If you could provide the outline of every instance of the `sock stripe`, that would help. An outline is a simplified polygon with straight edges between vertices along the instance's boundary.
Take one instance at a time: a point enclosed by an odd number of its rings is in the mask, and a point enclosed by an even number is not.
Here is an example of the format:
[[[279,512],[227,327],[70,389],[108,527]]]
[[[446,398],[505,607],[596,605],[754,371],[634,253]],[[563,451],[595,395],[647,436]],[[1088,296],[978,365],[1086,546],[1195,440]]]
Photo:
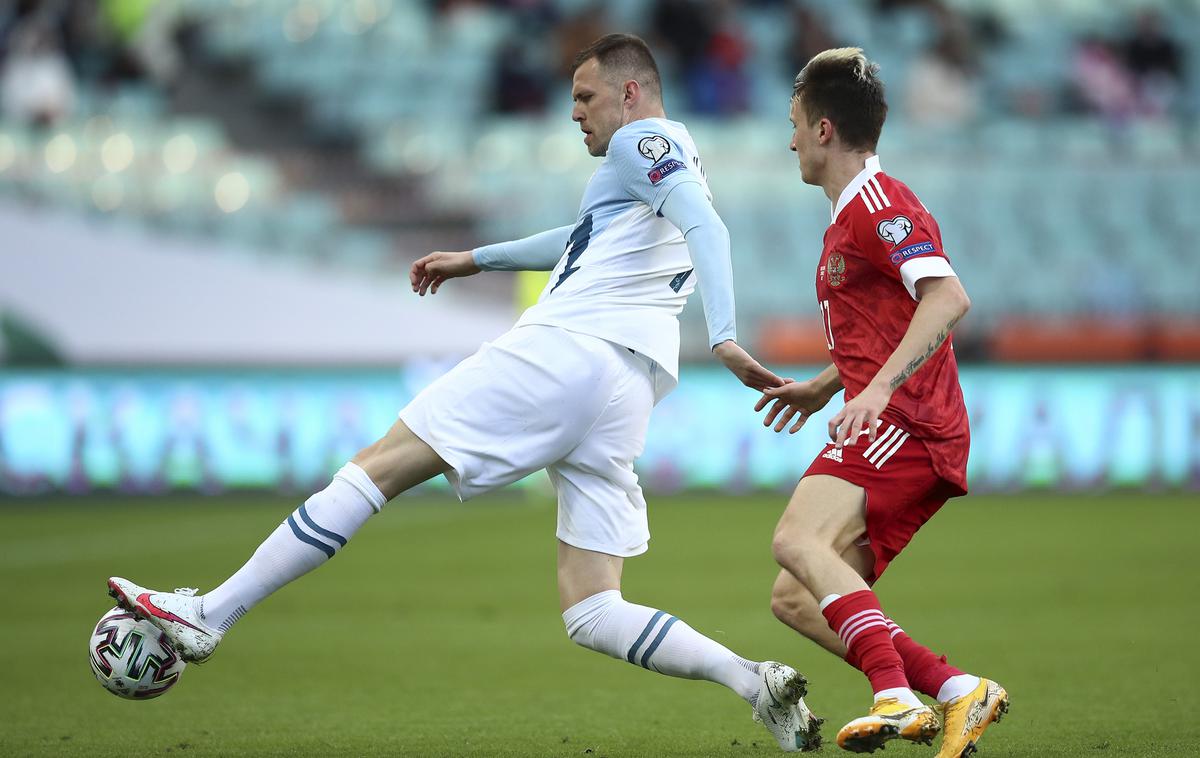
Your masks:
[[[246,613],[245,607],[239,605],[227,619],[219,625],[219,630],[223,633],[228,632],[229,628]]]
[[[885,618],[880,611],[873,609],[867,609],[851,616],[845,620],[837,632],[838,636],[844,639],[849,632],[856,626],[868,620],[872,620],[877,619],[882,620]]]
[[[884,628],[886,631],[886,626],[880,621],[875,621],[862,626],[857,629],[846,638],[845,643],[848,648],[859,634],[867,629],[877,627]]]
[[[660,618],[666,615],[664,611],[658,610],[651,618],[642,632],[635,642],[630,648],[627,654],[627,661],[634,664],[638,648],[645,642],[648,637]]]
[[[330,558],[334,557],[335,552],[334,548],[312,537],[300,529],[292,515],[289,515],[286,521],[296,538],[319,549],[326,554]]]
[[[668,620],[663,625],[660,631],[641,659],[640,664],[645,668],[649,669],[648,661],[662,643],[672,625],[678,621],[678,617],[670,616]]]
[[[313,531],[322,536],[338,542],[340,546],[345,546],[347,542],[346,538],[336,533],[319,526],[311,519],[307,513],[305,505],[303,503],[298,510],[300,517]]]
[[[861,619],[851,624],[844,625],[842,629],[839,633],[839,637],[845,642],[851,637],[863,628],[871,624],[883,624],[885,619],[880,615],[872,615]]]

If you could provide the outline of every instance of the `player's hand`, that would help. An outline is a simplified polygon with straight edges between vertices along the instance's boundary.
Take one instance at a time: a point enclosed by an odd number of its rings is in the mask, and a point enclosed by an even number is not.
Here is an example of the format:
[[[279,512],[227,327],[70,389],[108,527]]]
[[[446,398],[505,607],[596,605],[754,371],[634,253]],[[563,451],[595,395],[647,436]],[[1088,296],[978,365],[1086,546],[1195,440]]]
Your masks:
[[[726,340],[713,348],[713,352],[724,365],[729,370],[746,386],[761,391],[784,384],[784,380],[760,364],[733,340]]]
[[[815,380],[797,382],[791,379],[785,379],[787,383],[779,387],[767,388],[755,406],[755,411],[760,412],[774,401],[763,420],[763,425],[769,427],[774,423],[774,432],[781,432],[794,417],[795,421],[788,434],[794,434],[802,428],[810,416],[822,409],[829,401],[834,393],[830,393]]]
[[[410,270],[410,280],[413,291],[423,296],[428,292],[435,295],[440,286],[446,279],[474,275],[482,270],[475,264],[472,251],[456,252],[444,252],[438,251],[425,256],[414,262]]]
[[[874,442],[880,421],[879,417],[889,402],[891,393],[872,384],[867,386],[863,391],[848,402],[828,423],[828,432],[836,447],[853,446],[860,436],[866,435],[870,442]]]

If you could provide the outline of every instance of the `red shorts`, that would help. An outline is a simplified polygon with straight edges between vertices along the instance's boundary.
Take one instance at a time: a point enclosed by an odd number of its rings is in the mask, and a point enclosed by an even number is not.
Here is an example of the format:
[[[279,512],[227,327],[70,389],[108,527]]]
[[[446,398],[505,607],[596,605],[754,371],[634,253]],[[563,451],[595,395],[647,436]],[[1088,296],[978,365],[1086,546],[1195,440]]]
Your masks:
[[[889,564],[907,545],[919,529],[940,509],[948,498],[962,492],[936,474],[924,443],[885,421],[880,427],[874,444],[862,436],[854,446],[837,451],[831,441],[803,475],[829,475],[858,485],[866,491],[866,532],[859,544],[868,545],[876,557],[873,572],[867,579],[868,585],[877,581]]]

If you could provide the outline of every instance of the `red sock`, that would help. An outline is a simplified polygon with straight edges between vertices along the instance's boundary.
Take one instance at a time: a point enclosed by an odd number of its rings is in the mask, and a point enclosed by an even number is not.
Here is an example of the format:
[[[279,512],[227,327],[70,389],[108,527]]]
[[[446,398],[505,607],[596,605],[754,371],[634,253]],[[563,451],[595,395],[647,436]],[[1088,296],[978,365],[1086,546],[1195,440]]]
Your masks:
[[[938,656],[928,649],[915,641],[910,637],[889,618],[886,622],[895,648],[903,661],[905,673],[913,689],[936,699],[942,685],[950,678],[965,673],[948,664],[946,656]]]
[[[822,612],[830,626],[846,645],[849,651],[846,660],[866,674],[870,681],[874,692],[895,688],[908,688],[909,684],[905,674],[904,662],[893,643],[887,625],[887,620],[874,593],[869,590],[862,590],[841,597],[826,607]]]

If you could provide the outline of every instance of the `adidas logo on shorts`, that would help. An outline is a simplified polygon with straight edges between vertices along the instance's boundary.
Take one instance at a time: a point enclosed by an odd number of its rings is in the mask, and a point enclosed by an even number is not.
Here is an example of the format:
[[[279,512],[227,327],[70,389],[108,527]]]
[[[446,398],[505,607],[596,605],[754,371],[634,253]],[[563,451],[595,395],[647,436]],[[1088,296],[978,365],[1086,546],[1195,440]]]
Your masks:
[[[842,449],[836,447],[832,447],[824,453],[821,457],[840,463],[843,461],[843,453]]]

